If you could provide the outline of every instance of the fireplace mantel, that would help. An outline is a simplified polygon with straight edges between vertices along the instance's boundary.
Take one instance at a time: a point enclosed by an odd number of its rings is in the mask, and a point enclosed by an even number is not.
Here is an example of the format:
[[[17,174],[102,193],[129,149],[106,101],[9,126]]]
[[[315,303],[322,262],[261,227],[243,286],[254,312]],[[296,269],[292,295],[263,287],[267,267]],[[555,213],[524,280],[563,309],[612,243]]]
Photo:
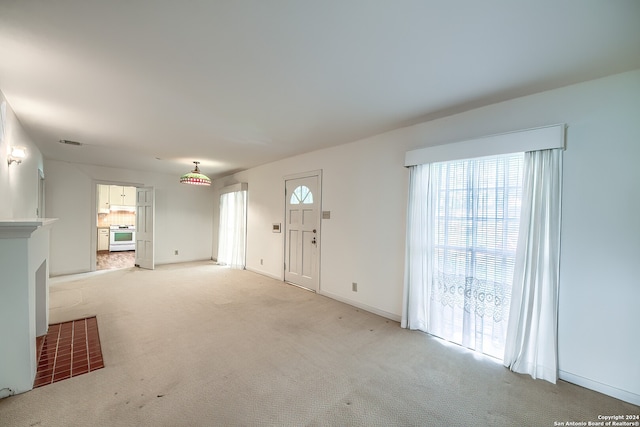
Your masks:
[[[59,219],[55,218],[27,218],[25,219],[0,219],[0,239],[13,238],[29,238],[33,232],[42,227],[49,227]]]

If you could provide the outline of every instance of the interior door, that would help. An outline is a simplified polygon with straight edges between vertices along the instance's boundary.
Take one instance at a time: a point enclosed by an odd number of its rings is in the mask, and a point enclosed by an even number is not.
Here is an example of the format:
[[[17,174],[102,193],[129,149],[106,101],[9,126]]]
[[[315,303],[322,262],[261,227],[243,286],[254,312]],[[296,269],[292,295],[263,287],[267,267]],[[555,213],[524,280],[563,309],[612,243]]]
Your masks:
[[[286,216],[285,221],[285,281],[289,282],[314,291],[318,291],[319,278],[318,269],[319,271],[320,218],[319,214],[320,206],[319,175],[285,180]]]
[[[154,198],[154,187],[142,187],[136,189],[136,253],[135,266],[147,269],[154,269]]]

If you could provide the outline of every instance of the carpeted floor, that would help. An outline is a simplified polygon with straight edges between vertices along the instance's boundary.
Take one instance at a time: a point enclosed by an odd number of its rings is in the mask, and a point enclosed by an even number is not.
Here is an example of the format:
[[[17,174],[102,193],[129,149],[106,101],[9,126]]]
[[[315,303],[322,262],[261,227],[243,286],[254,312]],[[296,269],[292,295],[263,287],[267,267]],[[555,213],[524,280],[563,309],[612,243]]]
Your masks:
[[[597,421],[598,415],[639,414],[640,408],[562,381],[555,385],[512,373],[497,363],[421,333],[401,329],[397,323],[327,298],[251,272],[226,269],[207,262],[161,266],[152,272],[133,268],[76,277],[56,278],[51,288],[51,322],[58,322],[97,315],[105,365],[103,369],[0,400],[0,426],[439,426],[554,426],[554,422]]]

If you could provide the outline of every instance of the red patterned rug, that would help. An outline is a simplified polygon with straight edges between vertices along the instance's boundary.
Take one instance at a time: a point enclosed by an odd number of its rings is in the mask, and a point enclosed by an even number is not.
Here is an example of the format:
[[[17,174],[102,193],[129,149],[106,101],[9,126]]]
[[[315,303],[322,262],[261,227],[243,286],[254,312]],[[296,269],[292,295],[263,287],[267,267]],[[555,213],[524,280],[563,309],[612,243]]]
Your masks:
[[[88,318],[50,325],[47,334],[37,340],[38,363],[36,375],[34,382],[34,388],[49,384],[90,372],[104,367],[96,316]]]

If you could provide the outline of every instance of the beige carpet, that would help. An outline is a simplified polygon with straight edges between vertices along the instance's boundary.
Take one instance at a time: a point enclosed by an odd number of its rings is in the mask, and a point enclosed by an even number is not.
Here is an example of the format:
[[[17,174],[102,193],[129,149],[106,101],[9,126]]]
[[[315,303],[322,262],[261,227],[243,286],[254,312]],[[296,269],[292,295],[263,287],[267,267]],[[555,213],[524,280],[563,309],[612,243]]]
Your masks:
[[[5,426],[470,426],[553,426],[555,421],[597,421],[598,415],[637,414],[640,408],[564,382],[554,385],[510,372],[501,365],[420,333],[403,330],[394,322],[341,303],[250,272],[225,269],[208,262],[162,266],[152,272],[133,268],[80,276],[55,279],[51,291],[51,323],[97,315],[105,364],[103,369],[0,400],[0,425]]]

